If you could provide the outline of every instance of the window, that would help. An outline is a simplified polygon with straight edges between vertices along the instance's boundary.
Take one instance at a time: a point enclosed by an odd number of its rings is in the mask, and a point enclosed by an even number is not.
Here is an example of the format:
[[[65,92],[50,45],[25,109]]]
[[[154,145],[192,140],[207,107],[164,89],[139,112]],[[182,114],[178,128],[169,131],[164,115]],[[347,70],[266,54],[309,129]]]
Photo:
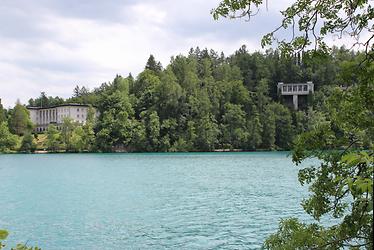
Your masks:
[[[288,92],[292,92],[292,86],[288,86]]]
[[[78,113],[77,116],[78,119],[80,117]]]
[[[304,91],[308,91],[308,86],[306,85],[304,85],[303,88]]]
[[[296,92],[297,90],[297,86],[293,86],[293,91]]]
[[[285,93],[286,89],[286,86],[283,86],[283,90]]]
[[[302,91],[302,85],[298,85],[298,91]]]
[[[77,108],[77,112],[79,112],[79,108]]]

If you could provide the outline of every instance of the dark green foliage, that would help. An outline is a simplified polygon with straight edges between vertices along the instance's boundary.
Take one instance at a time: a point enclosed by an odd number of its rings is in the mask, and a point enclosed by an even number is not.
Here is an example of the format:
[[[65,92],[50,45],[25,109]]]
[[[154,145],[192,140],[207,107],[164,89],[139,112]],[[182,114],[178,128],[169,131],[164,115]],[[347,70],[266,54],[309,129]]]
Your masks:
[[[148,112],[145,111],[141,113],[141,119],[143,123],[145,128],[147,141],[146,143],[146,147],[147,151],[158,151],[158,149],[160,145],[160,122],[158,114],[154,111]]]
[[[26,153],[34,152],[36,149],[36,143],[34,141],[34,136],[30,133],[28,133],[23,136],[20,149],[21,152],[28,152]]]
[[[55,125],[49,125],[49,126],[46,133],[47,135],[46,146],[48,151],[54,152],[59,150],[61,147],[61,134],[57,129]]]
[[[107,91],[102,92],[100,95],[100,107],[99,105],[100,116],[95,128],[96,132],[96,141],[98,149],[102,151],[111,151],[117,149],[124,149],[128,147],[132,139],[134,122],[134,112],[128,93],[127,81],[122,79],[117,79],[118,84],[110,85]]]
[[[73,96],[67,100],[49,97],[43,92],[39,98],[30,100],[30,105],[41,106],[52,106],[61,103],[82,103],[94,105],[99,112],[97,119],[92,116],[85,125],[75,123],[71,121],[64,121],[57,149],[75,152],[88,151],[101,151],[105,152],[118,151],[153,151],[209,151],[219,149],[264,150],[286,150],[291,148],[293,139],[300,133],[311,130],[319,123],[325,120],[326,105],[325,101],[333,92],[334,87],[341,82],[352,84],[360,79],[352,65],[363,56],[360,52],[352,53],[343,48],[332,48],[331,54],[320,57],[311,54],[285,57],[277,50],[268,50],[264,53],[249,53],[244,45],[238,51],[228,57],[209,49],[191,49],[188,56],[179,55],[172,58],[170,64],[164,69],[151,55],[144,70],[135,80],[131,75],[124,77],[117,75],[112,82],[104,83],[99,87],[92,90],[82,86],[76,86],[73,91]],[[305,109],[296,112],[286,107],[277,94],[277,83],[281,81],[286,82],[304,82],[315,79],[315,93],[309,98]],[[20,126],[17,133],[24,133],[24,127]],[[14,110],[25,108],[19,104]],[[346,71],[354,73],[355,77],[351,77]],[[333,67],[326,72],[325,67]]]
[[[0,125],[0,152],[7,152],[12,150],[16,147],[17,143],[18,140],[16,135],[14,135],[11,133],[10,132],[6,122],[1,122]]]
[[[67,151],[74,151],[72,137],[73,137],[73,133],[77,125],[71,118],[64,118],[63,121],[61,128],[61,139],[64,146]],[[81,140],[81,138],[75,138],[78,139],[73,142],[76,143],[81,143],[76,141],[78,140]]]
[[[151,56],[149,57],[147,63],[145,67],[145,69],[150,70],[156,72],[161,72],[162,68],[162,66],[160,62],[156,62],[156,61],[153,55],[149,55]]]
[[[258,148],[262,143],[262,136],[263,126],[265,126],[261,123],[259,113],[256,111],[254,111],[251,116],[247,123],[247,129],[249,134],[248,137],[247,141],[248,141],[246,148],[252,150],[254,150]]]
[[[49,107],[59,105],[64,103],[64,99],[60,97],[55,97],[49,96],[48,98],[45,92],[41,92],[41,93],[40,97],[33,99],[31,98],[28,102],[29,106],[38,107]],[[79,88],[78,85],[77,87]]]
[[[18,102],[17,103],[11,112],[10,120],[9,121],[9,125],[11,132],[16,134],[19,135],[23,135],[32,130],[33,126],[33,125],[30,119],[28,110],[22,105]]]
[[[81,136],[83,146],[81,150],[86,151],[95,151],[96,148],[95,143],[95,136],[94,129],[95,121],[94,114],[94,110],[91,106],[88,111],[86,122],[82,127],[82,138]]]
[[[222,130],[221,128],[223,140],[224,145],[229,145],[234,148],[244,148],[244,144],[247,140],[249,133],[251,133],[253,129],[251,127],[250,131],[247,131],[246,124],[245,112],[242,110],[242,106],[236,104],[226,103],[224,107],[224,113],[222,117]]]
[[[328,230],[321,238],[321,233],[323,230],[323,228],[317,224],[310,224],[308,225],[300,222],[296,219],[292,218],[293,219],[286,219],[281,221],[279,227],[278,232],[270,236],[266,241],[264,245],[265,249],[283,250],[306,249],[339,249],[339,247],[332,245],[327,248],[325,246],[326,238],[330,237]]]
[[[75,152],[81,152],[87,147],[86,143],[84,139],[84,132],[85,132],[82,127],[83,126],[78,126],[74,128],[71,134],[70,142],[71,144],[69,150]]]
[[[295,134],[294,127],[292,123],[292,118],[290,110],[284,106],[278,103],[272,103],[269,107],[272,111],[272,112],[275,116],[275,144],[279,147],[283,149],[289,149],[291,148],[291,144],[294,138]]]
[[[197,122],[196,127],[196,135],[195,144],[196,148],[205,151],[211,151],[215,149],[215,146],[218,142],[218,137],[219,131],[218,126],[215,120],[212,116],[213,115],[207,115],[196,121]]]
[[[150,57],[146,68],[137,78],[116,76],[112,83],[104,84],[93,92],[100,99],[97,103],[100,115],[95,126],[96,145],[99,150],[104,151],[206,151],[217,149],[242,149],[246,150],[267,149],[289,149],[296,132],[293,128],[299,128],[296,123],[301,123],[302,127],[307,127],[307,120],[300,121],[292,118],[292,111],[281,105],[275,103],[276,99],[272,98],[271,92],[276,90],[278,75],[284,76],[289,70],[280,71],[274,70],[274,60],[279,60],[275,52],[264,54],[258,53],[250,54],[243,47],[234,55],[228,58],[213,51],[192,49],[188,57],[180,55],[172,59],[170,65],[164,70],[155,67],[155,58]],[[246,77],[242,72],[243,65],[249,65],[255,72],[248,80],[247,88],[243,82]],[[300,71],[304,70],[298,65],[294,65]]]
[[[5,111],[2,104],[1,103],[1,98],[0,101],[0,123],[1,123],[5,121],[6,121]]]

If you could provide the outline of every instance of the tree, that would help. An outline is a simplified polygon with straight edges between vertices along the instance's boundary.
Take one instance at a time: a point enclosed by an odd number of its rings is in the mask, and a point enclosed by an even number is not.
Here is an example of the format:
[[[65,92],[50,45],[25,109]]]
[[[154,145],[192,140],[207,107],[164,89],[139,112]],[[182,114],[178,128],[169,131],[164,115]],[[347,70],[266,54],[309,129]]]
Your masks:
[[[93,107],[89,107],[87,115],[86,122],[83,126],[82,128],[83,128],[82,140],[84,145],[83,149],[88,151],[92,151],[95,150],[95,135],[94,131],[95,121],[95,115]]]
[[[276,116],[274,112],[271,108],[271,106],[267,106],[264,113],[262,114],[261,118],[263,126],[262,135],[262,148],[273,150],[275,149],[276,145],[275,146],[276,126]]]
[[[373,9],[368,0],[356,1],[347,0],[335,1],[303,0],[297,0],[290,6],[286,10],[282,11],[283,19],[281,25],[274,30],[263,37],[261,42],[262,46],[271,45],[275,40],[283,53],[290,54],[303,50],[311,46],[316,50],[328,51],[328,47],[324,40],[330,35],[336,35],[340,38],[347,34],[356,40],[355,46],[363,45],[368,56],[372,61],[374,54],[374,47],[372,30],[373,26],[370,22],[373,18]],[[249,19],[257,13],[260,6],[265,3],[268,4],[268,0],[225,0],[220,2],[218,6],[211,11],[215,19],[222,17],[238,18],[247,17]],[[292,38],[289,42],[276,37],[275,33],[282,29],[291,29],[293,34]],[[368,39],[364,40],[359,35],[363,33],[369,33]]]
[[[131,143],[132,151],[138,151],[142,152],[146,151],[147,144],[147,140],[146,129],[144,123],[140,121],[135,120],[133,127],[133,135],[131,139]]]
[[[100,116],[97,121],[95,128],[96,134],[96,143],[99,150],[104,151],[112,151],[115,147],[121,148],[128,147],[133,135],[132,130],[134,123],[133,119],[134,115],[134,110],[130,102],[129,97],[126,92],[124,92],[118,89],[114,89],[113,91],[104,92],[100,98],[100,107],[99,105]]]
[[[34,152],[36,149],[36,143],[34,141],[34,136],[30,133],[28,133],[24,135],[22,139],[20,150],[21,151],[31,153],[29,152]]]
[[[269,105],[269,107],[275,115],[275,144],[280,148],[284,150],[286,150],[290,149],[292,145],[291,144],[295,136],[294,129],[292,122],[292,118],[290,110],[284,106],[278,103],[273,103]]]
[[[77,84],[73,91],[73,97],[80,97],[81,96],[80,92],[80,88]]]
[[[218,141],[219,129],[215,119],[210,115],[205,115],[205,116],[198,120],[196,126],[196,135],[195,146],[200,150],[206,151],[210,151],[214,150],[216,145]]]
[[[148,59],[146,64],[145,69],[151,70],[158,73],[162,71],[162,66],[160,62],[156,62],[156,61],[153,55],[150,55]]]
[[[259,113],[263,113],[265,110],[265,106],[270,102],[269,91],[269,83],[267,79],[261,79],[255,89],[255,102],[258,109]]]
[[[263,126],[260,121],[260,117],[258,112],[256,110],[251,116],[247,123],[247,128],[249,133],[248,138],[248,143],[247,148],[254,150],[258,148],[261,145],[262,141],[262,136]]]
[[[17,136],[12,134],[9,130],[6,122],[1,122],[0,125],[0,152],[7,152],[13,149],[14,149],[17,144]]]
[[[160,83],[156,85],[154,90],[155,96],[155,105],[160,117],[160,118],[164,119],[170,117],[176,117],[179,111],[178,102],[182,95],[182,87],[178,84],[177,79],[170,67],[169,67],[164,71],[162,72],[161,76]]]
[[[84,131],[82,127],[80,126],[76,126],[72,132],[70,142],[70,150],[74,151],[75,152],[80,152],[87,148],[87,145],[85,140],[84,139]]]
[[[9,124],[10,128],[12,132],[18,135],[23,135],[28,132],[32,130],[33,125],[30,119],[28,110],[22,105],[18,102],[17,102],[11,113]]]
[[[5,113],[5,111],[1,102],[1,97],[0,99],[0,123],[1,123],[6,120]]]
[[[61,135],[60,133],[57,129],[55,125],[51,124],[50,126],[49,124],[46,134],[47,134],[47,138],[46,145],[48,150],[52,152],[54,152],[60,149]]]
[[[247,131],[246,124],[245,113],[242,109],[241,105],[226,103],[224,108],[225,112],[222,118],[223,122],[223,141],[228,147],[235,148],[243,148],[244,144],[243,142],[246,142],[249,135]]]
[[[76,124],[71,118],[67,118],[67,117],[63,119],[63,122],[61,126],[61,139],[64,145],[66,150],[68,151],[72,150],[72,144],[71,140],[72,138],[73,132],[77,125]]]
[[[146,111],[141,113],[141,117],[146,131],[147,145],[146,147],[147,151],[157,151],[159,147],[160,143],[160,122],[158,114],[155,111],[147,112]]]
[[[37,98],[39,99],[35,101],[36,106],[43,107],[48,107],[49,105],[49,100],[45,92],[41,92],[41,94],[39,98]]]
[[[139,75],[134,87],[131,92],[134,93],[138,100],[137,99],[136,107],[135,107],[137,115],[139,115],[142,111],[147,110],[156,105],[157,100],[155,94],[156,88],[161,84],[159,75],[157,75],[154,71],[148,70],[146,70],[139,74]]]
[[[295,126],[294,125],[295,130],[294,130],[297,135],[302,134],[302,133],[307,131],[308,125],[308,119],[307,114],[303,111],[295,111],[297,112],[293,112],[292,114],[294,122],[293,122]]]
[[[162,121],[160,128],[160,150],[164,152],[165,152],[169,151],[173,143],[177,140],[178,140],[177,132],[178,126],[177,120],[173,118],[169,119],[166,119]]]

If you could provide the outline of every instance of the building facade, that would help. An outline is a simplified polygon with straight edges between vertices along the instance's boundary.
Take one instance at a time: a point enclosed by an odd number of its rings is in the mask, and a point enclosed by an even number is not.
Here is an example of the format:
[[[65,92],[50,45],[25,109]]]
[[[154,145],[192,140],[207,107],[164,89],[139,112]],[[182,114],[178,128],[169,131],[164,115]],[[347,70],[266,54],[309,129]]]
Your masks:
[[[45,132],[50,124],[54,124],[57,128],[57,129],[61,129],[61,126],[65,118],[69,118],[78,123],[83,125],[86,121],[90,107],[89,105],[79,104],[64,104],[62,105],[42,108],[38,107],[30,107],[26,108],[29,110],[31,120],[35,126],[35,132]],[[97,116],[97,112],[94,108],[94,116]]]
[[[314,93],[314,85],[312,81],[305,83],[292,83],[284,84],[283,82],[279,82],[278,85],[278,93],[283,96],[292,96],[293,106],[296,111],[298,108],[298,100],[299,96],[306,96],[312,93]]]

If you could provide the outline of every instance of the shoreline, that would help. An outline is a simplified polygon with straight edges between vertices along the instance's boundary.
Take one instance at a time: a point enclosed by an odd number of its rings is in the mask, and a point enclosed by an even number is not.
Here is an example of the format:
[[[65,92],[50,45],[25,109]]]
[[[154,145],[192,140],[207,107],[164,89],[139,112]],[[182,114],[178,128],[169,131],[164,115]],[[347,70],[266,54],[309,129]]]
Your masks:
[[[128,152],[124,151],[102,152],[94,152],[96,151],[88,152],[68,152],[64,151],[58,152],[51,152],[44,150],[37,150],[33,152],[20,152],[16,151],[10,152],[4,152],[0,153],[0,155],[17,154],[137,154],[141,153],[143,154],[147,153],[151,154],[158,153],[191,153],[246,153],[267,152],[289,152],[292,150],[264,150],[266,149],[260,150],[262,149],[256,150],[244,150],[236,149],[232,150],[224,149],[216,149],[218,150],[208,151],[179,151],[171,152],[155,151],[151,152],[143,151],[136,151]]]

